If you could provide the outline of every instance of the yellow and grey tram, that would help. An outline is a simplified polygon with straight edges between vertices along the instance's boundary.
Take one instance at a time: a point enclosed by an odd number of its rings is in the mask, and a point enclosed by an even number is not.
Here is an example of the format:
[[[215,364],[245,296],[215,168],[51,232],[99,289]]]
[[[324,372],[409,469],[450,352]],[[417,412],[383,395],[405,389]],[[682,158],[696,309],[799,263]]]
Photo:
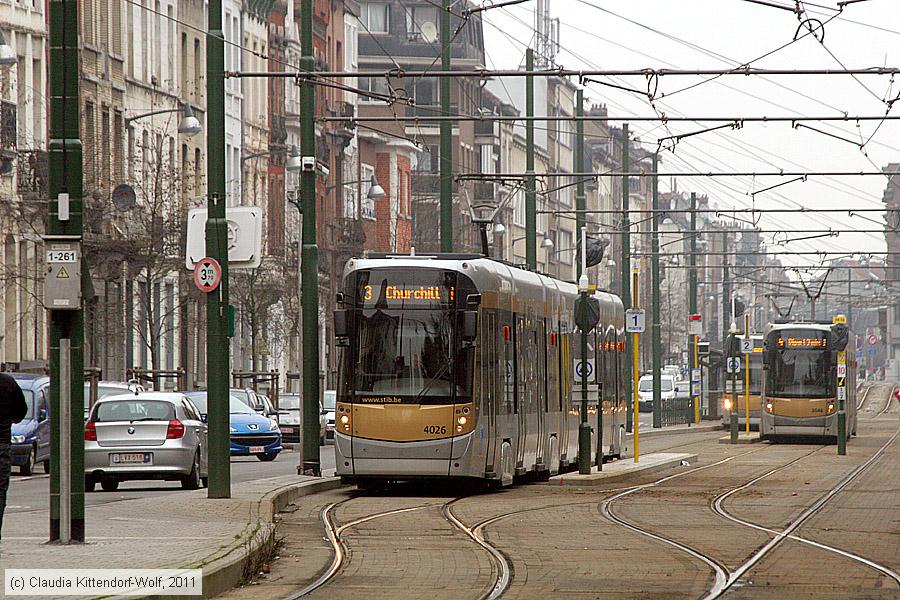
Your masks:
[[[844,401],[847,438],[856,433],[857,423],[856,398],[856,379],[857,365],[853,351],[846,352],[848,333],[846,324],[822,322],[793,322],[770,325],[765,338],[764,358],[765,368],[762,392],[761,435],[766,438],[781,436],[796,436],[837,437],[837,416],[840,400]]]
[[[376,255],[348,261],[335,318],[335,333],[341,354],[335,429],[336,470],[345,482],[366,485],[383,481],[439,477],[474,478],[507,486],[518,475],[548,476],[576,465],[580,399],[574,388],[578,339],[573,322],[577,286],[477,255],[442,254],[436,255]],[[595,433],[597,403],[603,401],[603,456],[618,456],[624,451],[626,407],[623,373],[625,340],[623,304],[615,295],[596,291],[601,308],[600,322],[591,334],[594,381],[601,384],[591,406]],[[592,444],[592,460],[596,460],[596,436]]]
[[[739,372],[726,376],[722,407],[722,422],[724,426],[729,427],[732,411],[736,412],[740,429],[745,428],[747,412],[745,405],[746,394],[745,389],[746,373],[744,367],[743,360],[749,360],[749,416],[751,429],[758,430],[760,421],[761,389],[761,384],[763,373],[763,335],[750,335],[753,344],[751,353],[740,355],[742,360]],[[744,339],[744,335],[737,335],[737,339],[741,344]]]

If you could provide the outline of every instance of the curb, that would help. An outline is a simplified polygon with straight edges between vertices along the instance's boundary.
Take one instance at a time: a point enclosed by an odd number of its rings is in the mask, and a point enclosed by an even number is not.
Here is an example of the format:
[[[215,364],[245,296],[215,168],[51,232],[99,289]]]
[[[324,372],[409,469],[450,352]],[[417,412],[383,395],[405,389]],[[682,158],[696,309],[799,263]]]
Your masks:
[[[639,434],[641,438],[669,435],[673,435],[719,431],[725,429],[723,425],[719,424],[713,425],[698,425],[687,428],[683,428],[668,430],[664,428],[647,430],[640,430]],[[633,433],[627,433],[626,438],[633,438]]]
[[[245,574],[256,566],[259,560],[269,549],[274,540],[275,527],[274,520],[275,515],[298,498],[338,488],[341,484],[339,477],[331,477],[318,480],[306,481],[280,487],[265,493],[256,503],[256,522],[248,521],[246,529],[224,555],[202,566],[203,596],[173,595],[120,596],[132,600],[161,600],[209,598],[233,589],[245,579]],[[182,568],[195,568],[192,564]]]

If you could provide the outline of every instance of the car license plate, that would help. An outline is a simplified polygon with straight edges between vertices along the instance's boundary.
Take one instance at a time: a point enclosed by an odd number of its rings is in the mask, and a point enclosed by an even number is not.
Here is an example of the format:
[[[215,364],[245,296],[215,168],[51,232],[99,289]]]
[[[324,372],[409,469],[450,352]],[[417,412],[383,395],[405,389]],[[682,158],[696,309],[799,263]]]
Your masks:
[[[115,465],[124,464],[152,464],[152,453],[119,453],[111,455],[111,464]]]
[[[295,428],[286,426],[281,426],[280,429],[283,433],[293,433]]]
[[[262,446],[253,446],[249,448],[250,452],[251,453],[255,454],[260,453],[264,453],[266,449]]]

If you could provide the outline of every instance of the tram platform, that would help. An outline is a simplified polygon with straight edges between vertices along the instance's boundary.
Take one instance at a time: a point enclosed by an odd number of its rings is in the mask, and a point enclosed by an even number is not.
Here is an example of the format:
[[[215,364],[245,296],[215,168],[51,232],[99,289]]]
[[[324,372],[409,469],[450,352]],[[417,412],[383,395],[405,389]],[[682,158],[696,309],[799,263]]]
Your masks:
[[[762,439],[759,432],[752,432],[748,433],[744,431],[738,432],[737,444],[753,444],[762,441]],[[731,440],[730,434],[719,438],[719,443],[724,444],[730,444]]]
[[[646,474],[666,469],[674,466],[687,465],[697,460],[698,455],[693,453],[682,453],[658,452],[639,456],[639,460],[636,464],[633,458],[627,458],[604,464],[601,472],[594,466],[591,473],[583,475],[576,472],[550,477],[550,485],[569,486],[585,486],[596,485],[621,480],[639,473]]]

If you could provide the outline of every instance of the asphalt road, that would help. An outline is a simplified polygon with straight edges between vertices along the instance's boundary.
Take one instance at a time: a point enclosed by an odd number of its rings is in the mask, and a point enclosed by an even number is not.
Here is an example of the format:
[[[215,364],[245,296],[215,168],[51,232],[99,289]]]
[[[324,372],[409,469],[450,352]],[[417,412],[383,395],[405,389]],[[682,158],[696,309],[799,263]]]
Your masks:
[[[25,477],[17,474],[18,469],[14,467],[8,494],[6,514],[44,510],[49,510],[49,475],[41,474]],[[254,457],[234,457],[231,461],[231,470],[232,484],[296,473],[299,454],[289,451],[284,451],[272,462],[263,462]],[[116,492],[103,492],[98,485],[96,492],[86,494],[86,502],[88,506],[136,498],[149,497],[180,492],[181,488],[179,482],[149,481],[122,482]],[[333,445],[321,447],[320,457],[324,475],[332,475],[335,468]]]

